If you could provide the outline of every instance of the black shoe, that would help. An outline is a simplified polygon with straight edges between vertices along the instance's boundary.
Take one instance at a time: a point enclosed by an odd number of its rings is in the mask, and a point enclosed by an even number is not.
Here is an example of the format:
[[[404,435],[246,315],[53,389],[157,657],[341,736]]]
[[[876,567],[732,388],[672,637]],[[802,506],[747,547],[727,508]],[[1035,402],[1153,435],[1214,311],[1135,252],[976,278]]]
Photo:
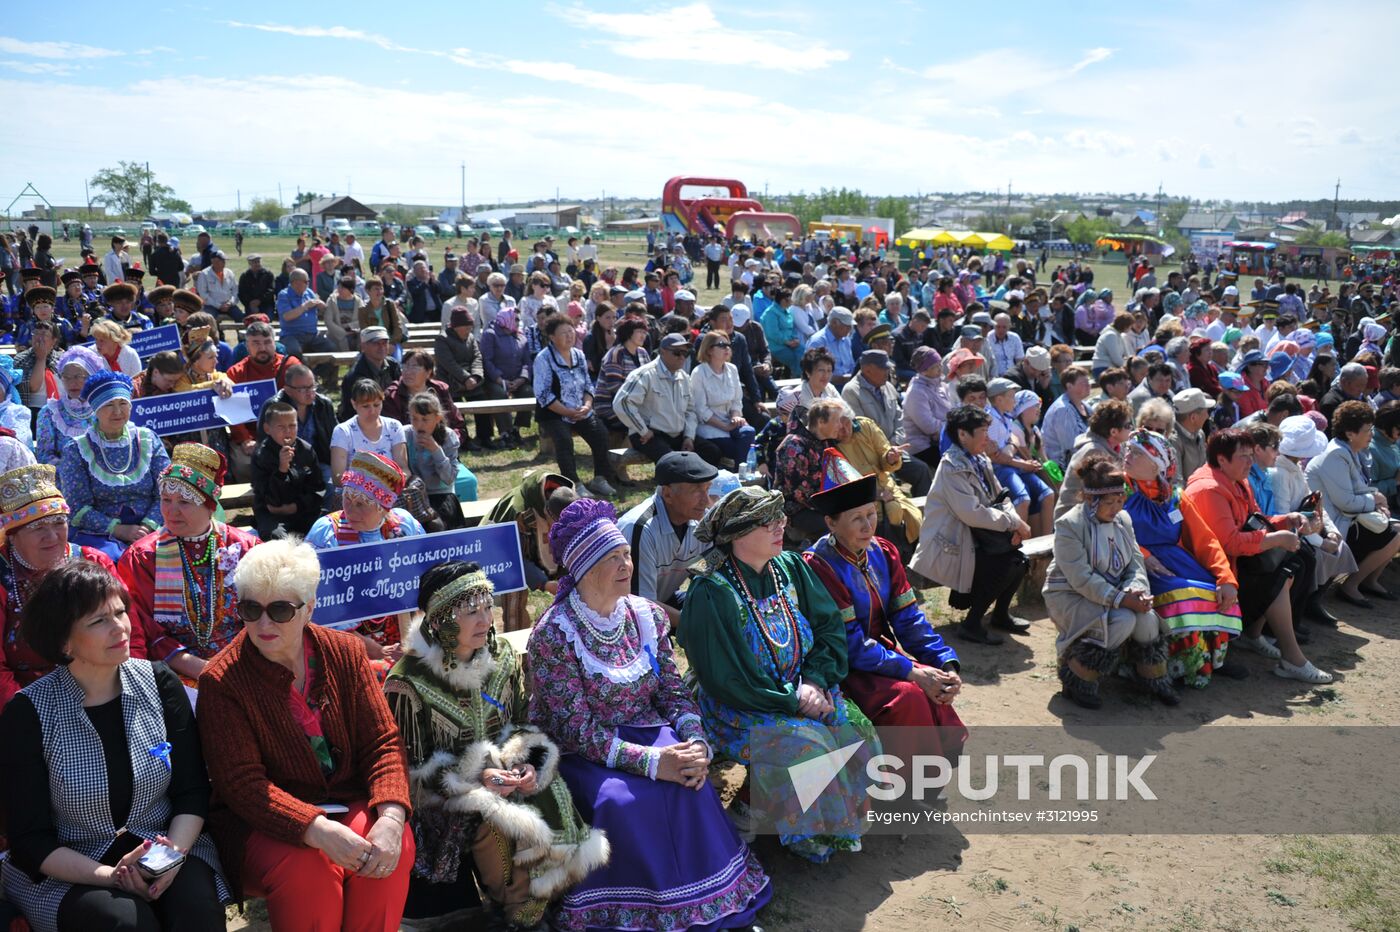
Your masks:
[[[1143,688],[1160,702],[1165,705],[1174,707],[1180,704],[1181,698],[1174,688],[1170,678],[1166,676],[1163,676],[1143,681]]]
[[[1400,598],[1393,594],[1388,590],[1378,584],[1372,585],[1362,585],[1358,587],[1359,591],[1367,595],[1375,597],[1387,601],[1395,601],[1400,600]]]
[[[1322,593],[1318,592],[1309,597],[1305,604],[1303,615],[1308,621],[1334,628],[1340,620],[1328,611],[1322,603]]]
[[[1224,665],[1214,668],[1213,672],[1213,676],[1221,676],[1228,679],[1239,680],[1243,680],[1248,678],[1250,674],[1246,667],[1242,664],[1238,662],[1228,662]]]
[[[964,622],[958,626],[957,631],[959,637],[965,640],[990,646],[996,646],[1004,643],[1004,638],[979,624],[970,625]]]
[[[474,438],[467,438],[464,443],[463,449],[469,452],[482,452],[484,448]]]
[[[993,615],[988,622],[990,626],[1010,633],[1023,635],[1029,633],[1031,627],[1030,623],[1020,618],[1008,614],[1004,615]]]
[[[1357,607],[1368,610],[1374,610],[1375,606],[1370,600],[1360,596],[1353,596],[1346,592],[1345,589],[1339,587],[1335,593],[1336,598],[1342,601]]]

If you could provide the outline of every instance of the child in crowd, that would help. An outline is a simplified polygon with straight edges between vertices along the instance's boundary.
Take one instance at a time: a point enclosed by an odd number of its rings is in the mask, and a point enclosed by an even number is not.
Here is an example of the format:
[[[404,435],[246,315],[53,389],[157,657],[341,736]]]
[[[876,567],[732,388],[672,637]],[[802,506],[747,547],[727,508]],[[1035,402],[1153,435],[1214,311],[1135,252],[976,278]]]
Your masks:
[[[286,402],[270,401],[264,406],[261,417],[264,435],[256,446],[252,460],[251,483],[254,495],[254,516],[257,533],[264,541],[283,538],[290,534],[305,535],[322,512],[325,482],[314,450],[307,441],[298,437],[298,421],[295,409]]]
[[[432,508],[442,519],[446,530],[466,527],[460,502],[455,493],[459,443],[457,432],[446,428],[443,410],[437,397],[432,392],[422,392],[413,396],[408,404],[412,430],[406,433],[411,474],[422,479]]]

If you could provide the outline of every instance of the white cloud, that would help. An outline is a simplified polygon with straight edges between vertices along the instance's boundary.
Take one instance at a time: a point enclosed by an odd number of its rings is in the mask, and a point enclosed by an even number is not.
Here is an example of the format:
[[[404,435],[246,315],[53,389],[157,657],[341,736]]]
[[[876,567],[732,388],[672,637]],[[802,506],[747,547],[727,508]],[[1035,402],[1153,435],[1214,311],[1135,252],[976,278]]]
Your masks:
[[[1202,146],[1198,153],[1196,161],[1196,166],[1203,170],[1209,170],[1215,168],[1215,162],[1210,150],[1210,146]]]
[[[732,67],[736,65],[797,73],[820,70],[850,58],[850,53],[815,39],[787,31],[738,29],[722,24],[708,3],[700,2],[642,13],[608,13],[577,6],[552,8],[552,12],[574,26],[602,35],[597,42],[621,57],[652,61],[692,61]]]
[[[0,66],[25,74],[63,76],[76,72],[77,68],[71,65],[46,62],[30,62],[11,60],[0,60]]]
[[[225,24],[237,28],[250,29],[270,33],[312,38],[327,38],[368,43],[389,51],[409,52],[419,54],[441,55],[443,53],[405,46],[392,42],[383,36],[341,26],[295,26],[265,23],[261,24],[246,23],[228,20]]]
[[[1069,69],[1069,74],[1074,74],[1093,64],[1104,61],[1112,55],[1114,51],[1113,49],[1104,47],[1097,47],[1086,52],[1083,58]]]
[[[123,54],[119,51],[63,41],[26,41],[6,36],[0,36],[0,52],[40,58],[63,59],[92,59],[119,56]]]
[[[1357,128],[1353,126],[1348,127],[1339,134],[1337,141],[1343,144],[1353,145],[1364,142],[1363,136]]]

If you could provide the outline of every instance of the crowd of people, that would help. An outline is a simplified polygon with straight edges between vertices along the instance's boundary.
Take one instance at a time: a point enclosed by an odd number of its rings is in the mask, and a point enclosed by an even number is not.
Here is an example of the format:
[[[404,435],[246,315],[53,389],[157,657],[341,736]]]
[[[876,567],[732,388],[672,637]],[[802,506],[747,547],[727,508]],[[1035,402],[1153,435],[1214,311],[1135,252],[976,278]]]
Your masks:
[[[1268,657],[1277,676],[1317,685],[1332,681],[1305,653],[1317,627],[1337,624],[1329,598],[1363,609],[1397,599],[1382,579],[1399,550],[1400,351],[1389,316],[1397,283],[1387,276],[1305,294],[1280,273],[1241,300],[1234,276],[1132,268],[1133,292],[1121,307],[1081,261],[1050,272],[1023,258],[992,267],[969,251],[934,251],[909,265],[856,244],[657,241],[642,268],[600,268],[591,243],[537,241],[523,262],[513,242],[472,241],[438,273],[422,244],[386,231],[370,252],[315,238],[273,278],[255,255],[237,281],[211,241],[189,263],[152,254],[168,270],[149,291],[115,239],[113,259],[68,270],[22,269],[25,287],[5,309],[21,350],[0,363],[0,675],[4,901],[37,930],[223,928],[225,903],[262,896],[275,928],[378,929],[479,904],[506,928],[749,928],[774,893],[749,840],[769,817],[785,850],[816,864],[860,852],[867,798],[852,776],[839,776],[811,809],[755,772],[727,808],[707,779],[712,762],[756,763],[755,729],[772,729],[814,758],[891,724],[886,751],[956,754],[969,735],[956,710],[963,660],[935,628],[918,591],[947,586],[958,638],[991,647],[1032,628],[1011,606],[1030,569],[1027,541],[1049,542],[1044,592],[1065,700],[1098,710],[1115,675],[1163,703],[1248,671],[1234,647]],[[527,470],[486,520],[516,526],[526,585],[551,603],[534,618],[525,591],[498,595],[479,564],[448,560],[419,580],[417,611],[394,611],[339,632],[315,623],[321,551],[465,527],[459,492],[474,454],[520,445],[534,420],[558,464]],[[132,399],[188,391],[230,392],[264,378],[280,389],[249,424],[162,437],[131,421]],[[626,443],[654,463],[655,492],[619,516],[614,443]],[[130,333],[173,322],[182,348],[138,357]],[[253,484],[251,527],[223,513],[221,490],[235,476]],[[709,284],[728,268],[727,296],[704,311],[687,285],[702,260]],[[457,402],[520,397],[535,406],[463,420]],[[329,347],[357,353],[344,379],[301,361]],[[432,352],[408,344],[409,323],[437,324]],[[574,437],[590,449],[593,476],[581,478]],[[524,655],[503,635],[530,628]],[[241,323],[237,346],[222,340],[225,321]]]

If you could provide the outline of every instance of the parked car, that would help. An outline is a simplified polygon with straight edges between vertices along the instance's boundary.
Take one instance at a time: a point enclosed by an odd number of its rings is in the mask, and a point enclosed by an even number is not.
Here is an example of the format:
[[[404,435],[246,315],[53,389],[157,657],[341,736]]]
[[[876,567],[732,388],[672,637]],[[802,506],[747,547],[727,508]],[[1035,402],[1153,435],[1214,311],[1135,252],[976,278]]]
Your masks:
[[[180,236],[194,238],[201,234],[206,234],[208,231],[202,224],[190,224],[180,231]]]
[[[353,230],[358,234],[370,234],[377,238],[382,230],[384,224],[376,220],[360,220],[352,224]]]
[[[436,226],[436,230],[439,236],[454,237],[457,235],[457,229],[455,225],[447,223],[441,223]]]
[[[271,231],[267,223],[261,222],[252,222],[244,229],[245,235],[270,235]]]
[[[325,228],[327,232],[335,232],[343,234],[354,231],[348,220],[343,218],[334,218],[326,221]]]

